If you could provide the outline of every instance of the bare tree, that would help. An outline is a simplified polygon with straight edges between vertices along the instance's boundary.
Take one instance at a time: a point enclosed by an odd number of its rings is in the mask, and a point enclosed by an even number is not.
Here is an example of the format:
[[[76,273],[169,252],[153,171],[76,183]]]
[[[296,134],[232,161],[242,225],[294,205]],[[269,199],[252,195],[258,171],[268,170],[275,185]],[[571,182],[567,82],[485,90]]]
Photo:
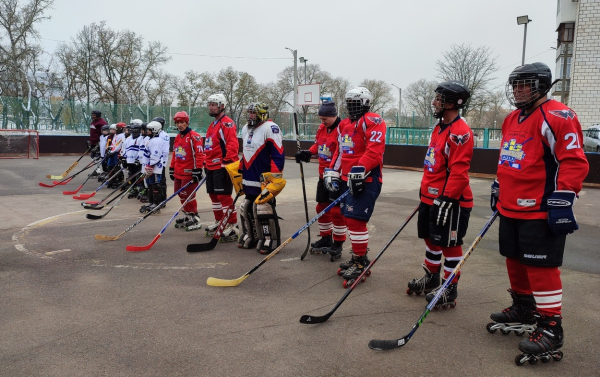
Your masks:
[[[437,85],[436,81],[428,81],[424,79],[421,79],[408,85],[403,94],[403,97],[407,106],[406,107],[409,112],[413,112],[421,119],[416,126],[423,127],[427,127],[432,114],[431,103],[434,96],[434,92]]]
[[[390,85],[381,80],[376,80],[364,79],[359,85],[367,88],[372,94],[371,109],[370,111],[380,114],[383,110],[385,110],[395,103],[395,100],[392,88]]]
[[[245,72],[236,71],[231,67],[220,71],[216,76],[214,80],[214,92],[223,93],[228,100],[228,111],[229,115],[236,123],[240,123],[241,116],[248,103],[259,100],[260,87],[253,76]]]
[[[192,70],[185,72],[183,78],[179,80],[176,86],[178,104],[181,106],[189,106],[193,107],[202,105],[214,89],[216,85],[213,75],[207,72],[199,73]]]
[[[469,88],[471,92],[471,102],[481,101],[476,97],[480,96],[484,97],[490,83],[494,79],[493,74],[497,69],[496,61],[498,57],[491,57],[491,48],[484,46],[474,48],[470,45],[462,44],[460,45],[452,45],[449,50],[443,53],[443,59],[436,62],[438,72],[438,76],[442,81],[459,80],[465,83]],[[462,112],[463,116],[467,116],[471,106],[469,101]]]

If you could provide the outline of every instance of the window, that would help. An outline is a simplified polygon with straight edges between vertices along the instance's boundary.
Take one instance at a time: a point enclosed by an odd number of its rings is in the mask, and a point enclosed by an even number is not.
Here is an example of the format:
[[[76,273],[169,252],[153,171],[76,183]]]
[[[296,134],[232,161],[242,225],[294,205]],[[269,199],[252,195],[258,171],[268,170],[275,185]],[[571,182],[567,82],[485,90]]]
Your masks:
[[[574,40],[574,29],[575,23],[561,23],[557,31],[558,33],[557,47],[561,45],[561,43],[566,42],[573,42]]]
[[[564,59],[562,56],[558,58],[558,63],[556,75],[556,79],[562,79],[563,67]],[[566,78],[569,79],[570,77],[572,61],[572,57],[567,57],[567,63]]]

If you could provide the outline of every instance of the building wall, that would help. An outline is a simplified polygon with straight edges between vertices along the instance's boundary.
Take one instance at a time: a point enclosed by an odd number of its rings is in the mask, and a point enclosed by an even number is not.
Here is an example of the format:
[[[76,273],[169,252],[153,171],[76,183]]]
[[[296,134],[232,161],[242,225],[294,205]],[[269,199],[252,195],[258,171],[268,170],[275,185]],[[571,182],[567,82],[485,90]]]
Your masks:
[[[574,22],[575,20],[577,8],[577,2],[570,0],[557,0],[557,10],[556,27],[558,28],[561,23]]]
[[[594,124],[600,124],[600,0],[580,0],[576,15],[575,36],[571,82],[571,90],[569,98],[569,105],[577,114],[584,130]]]

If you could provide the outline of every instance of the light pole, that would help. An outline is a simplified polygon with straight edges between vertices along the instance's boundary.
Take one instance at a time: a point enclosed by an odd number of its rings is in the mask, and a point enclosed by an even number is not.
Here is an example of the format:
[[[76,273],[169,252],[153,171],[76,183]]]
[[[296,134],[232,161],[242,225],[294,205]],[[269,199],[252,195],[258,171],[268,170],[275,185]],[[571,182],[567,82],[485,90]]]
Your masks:
[[[305,84],[307,84],[307,79],[306,62],[309,60],[304,58],[305,57],[300,57],[299,59],[301,63],[304,63],[304,72],[305,80]]]
[[[398,111],[398,115],[397,126],[400,127],[400,123],[401,107],[401,97],[402,89],[396,85],[394,84],[390,84],[395,87],[399,90],[399,94]]]
[[[526,45],[527,25],[528,23],[533,21],[531,19],[530,20],[526,14],[525,16],[521,16],[517,17],[517,21],[518,25],[525,25],[524,28],[523,52],[522,55],[522,65],[524,65],[525,55]]]

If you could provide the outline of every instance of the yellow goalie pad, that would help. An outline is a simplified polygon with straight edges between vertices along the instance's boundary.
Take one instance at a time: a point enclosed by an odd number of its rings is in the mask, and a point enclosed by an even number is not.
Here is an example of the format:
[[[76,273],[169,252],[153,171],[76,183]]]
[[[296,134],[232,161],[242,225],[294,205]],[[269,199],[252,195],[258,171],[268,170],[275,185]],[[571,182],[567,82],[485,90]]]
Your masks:
[[[239,171],[240,160],[237,161],[232,163],[225,166],[226,169],[228,173],[233,184],[234,189],[236,193],[240,193],[241,196],[243,193],[242,179],[242,175]]]
[[[278,195],[282,191],[286,184],[286,181],[283,177],[283,173],[276,173],[268,172],[262,174],[261,181],[261,186],[262,190],[260,194],[255,201],[256,204],[262,204],[266,203]]]

